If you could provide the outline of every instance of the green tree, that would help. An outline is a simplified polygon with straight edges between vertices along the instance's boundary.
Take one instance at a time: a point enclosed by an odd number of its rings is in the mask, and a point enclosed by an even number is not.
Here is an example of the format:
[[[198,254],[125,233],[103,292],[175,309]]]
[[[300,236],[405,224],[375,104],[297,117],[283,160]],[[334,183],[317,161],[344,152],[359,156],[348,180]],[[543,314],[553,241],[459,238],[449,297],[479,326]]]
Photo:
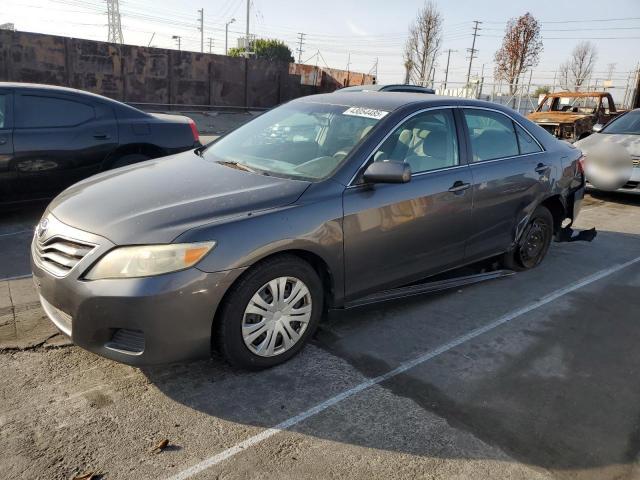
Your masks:
[[[543,94],[547,94],[551,93],[551,90],[549,86],[539,86],[541,87],[537,87],[534,92],[534,96],[538,96]]]
[[[255,39],[250,42],[250,52],[252,52],[256,58],[264,59],[274,61],[283,61],[291,63],[294,63],[294,58],[290,49],[284,42],[274,39]],[[240,57],[245,55],[245,48],[230,48],[227,55],[234,57]]]

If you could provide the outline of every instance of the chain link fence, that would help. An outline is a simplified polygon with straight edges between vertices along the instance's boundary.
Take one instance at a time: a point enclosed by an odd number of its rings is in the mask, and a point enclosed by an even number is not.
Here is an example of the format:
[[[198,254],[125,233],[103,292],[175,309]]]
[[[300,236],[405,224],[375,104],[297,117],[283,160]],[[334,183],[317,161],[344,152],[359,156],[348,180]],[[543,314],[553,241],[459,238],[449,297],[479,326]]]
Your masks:
[[[529,81],[521,82],[514,93],[509,93],[509,85],[503,82],[493,83],[487,83],[480,81],[473,81],[468,84],[464,82],[449,82],[445,85],[435,85],[436,94],[456,97],[480,99],[493,102],[507,106],[525,115],[536,109],[544,94],[534,94],[539,89],[549,89],[552,93],[565,90],[556,85],[533,83]],[[593,84],[583,85],[580,91],[593,91],[608,92],[612,94],[617,109],[626,109],[633,108],[633,99],[635,98],[639,72],[632,76],[630,75],[628,81],[615,84],[595,81]]]

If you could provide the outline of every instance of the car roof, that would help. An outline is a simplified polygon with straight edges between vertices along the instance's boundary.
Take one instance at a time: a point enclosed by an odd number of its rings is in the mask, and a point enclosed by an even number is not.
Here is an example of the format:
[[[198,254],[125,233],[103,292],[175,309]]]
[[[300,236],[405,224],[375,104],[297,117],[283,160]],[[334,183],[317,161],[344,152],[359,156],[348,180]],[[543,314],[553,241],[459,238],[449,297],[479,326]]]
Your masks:
[[[607,96],[609,93],[600,91],[584,92],[572,92],[566,91],[568,92],[557,92],[545,94],[550,98],[567,97],[578,97],[576,98],[585,97],[594,97]]]
[[[40,90],[51,91],[51,93],[59,92],[60,93],[65,93],[90,97],[99,100],[126,105],[116,100],[97,94],[83,90],[66,87],[47,84],[12,82],[0,82],[0,88],[32,90]]]
[[[415,92],[421,91],[425,93],[432,93],[435,91],[430,88],[422,86],[409,84],[366,84],[360,85],[346,87],[336,90],[340,92],[357,91],[384,91],[397,88],[407,88],[417,91]]]
[[[60,86],[45,84],[14,82],[0,82],[0,88],[4,88],[16,90],[46,91],[52,93],[70,94],[84,97],[88,99],[109,103],[112,108],[117,108],[120,113],[124,114],[137,116],[142,115],[148,115],[147,113],[127,104],[111,98],[83,90]]]
[[[315,103],[339,105],[349,107],[360,107],[390,111],[412,104],[417,104],[424,107],[435,106],[474,106],[487,107],[506,112],[511,115],[517,112],[498,104],[479,100],[436,95],[426,95],[422,93],[396,92],[377,92],[364,91],[342,92],[337,91],[333,93],[313,95],[298,98],[291,102]]]

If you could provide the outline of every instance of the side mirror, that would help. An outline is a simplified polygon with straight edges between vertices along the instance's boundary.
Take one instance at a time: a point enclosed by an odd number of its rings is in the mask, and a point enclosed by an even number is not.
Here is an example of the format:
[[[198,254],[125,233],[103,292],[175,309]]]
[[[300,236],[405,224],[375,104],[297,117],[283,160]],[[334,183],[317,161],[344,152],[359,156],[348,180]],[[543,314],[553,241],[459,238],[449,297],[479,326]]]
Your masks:
[[[363,178],[366,183],[408,183],[411,179],[411,168],[407,163],[399,161],[389,160],[382,161],[376,161],[371,163],[364,172]]]
[[[603,124],[598,123],[594,125],[593,124],[592,131],[594,133],[599,133],[603,130],[604,126]]]

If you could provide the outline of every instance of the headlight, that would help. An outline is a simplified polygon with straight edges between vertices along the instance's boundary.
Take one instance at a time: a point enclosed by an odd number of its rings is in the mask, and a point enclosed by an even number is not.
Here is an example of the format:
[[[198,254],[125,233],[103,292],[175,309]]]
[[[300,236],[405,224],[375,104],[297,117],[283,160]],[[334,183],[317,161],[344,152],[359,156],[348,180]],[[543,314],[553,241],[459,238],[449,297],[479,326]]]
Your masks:
[[[216,241],[198,243],[155,245],[120,247],[109,252],[97,262],[85,276],[88,280],[143,277],[157,275],[185,269],[194,265],[215,247]]]

